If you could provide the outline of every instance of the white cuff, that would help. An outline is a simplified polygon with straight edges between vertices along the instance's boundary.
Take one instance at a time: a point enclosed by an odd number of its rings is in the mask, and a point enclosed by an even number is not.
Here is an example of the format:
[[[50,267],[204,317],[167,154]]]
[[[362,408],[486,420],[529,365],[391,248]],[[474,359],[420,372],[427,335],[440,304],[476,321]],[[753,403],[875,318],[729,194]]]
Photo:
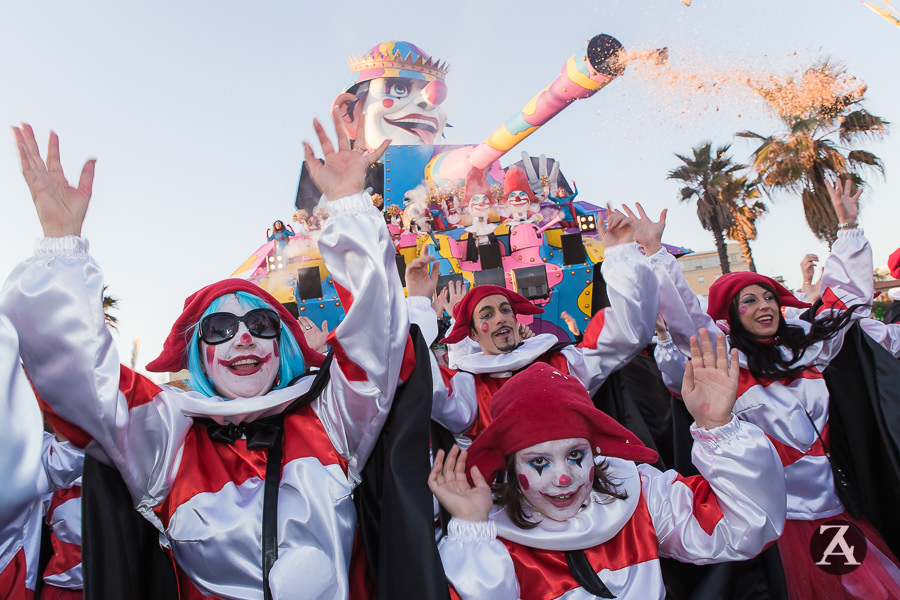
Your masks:
[[[64,237],[50,237],[40,238],[35,241],[34,251],[35,257],[58,257],[71,260],[86,260],[89,256],[89,241],[85,238],[72,235],[68,235]]]
[[[731,420],[726,424],[710,429],[697,426],[696,422],[692,424],[690,429],[692,437],[697,441],[704,450],[711,454],[716,454],[720,452],[720,447],[728,444],[735,438],[741,434],[743,426],[742,422],[732,416]]]
[[[479,541],[495,539],[497,536],[497,529],[495,524],[491,521],[483,521],[475,522],[452,518],[448,525],[448,537],[463,541]]]
[[[611,257],[620,256],[625,256],[629,254],[633,254],[635,255],[639,254],[637,242],[630,242],[628,243],[618,244],[613,246],[604,248],[604,260]]]
[[[328,200],[327,209],[330,217],[340,216],[346,214],[356,215],[361,213],[378,211],[374,206],[371,198],[369,194],[365,192],[359,192],[359,193],[334,200]]]

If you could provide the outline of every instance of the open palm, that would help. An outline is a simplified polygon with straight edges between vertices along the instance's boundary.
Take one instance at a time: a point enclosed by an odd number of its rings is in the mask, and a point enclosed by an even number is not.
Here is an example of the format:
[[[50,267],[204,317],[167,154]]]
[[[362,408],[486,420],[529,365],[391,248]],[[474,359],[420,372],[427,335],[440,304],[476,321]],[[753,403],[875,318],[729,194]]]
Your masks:
[[[62,237],[68,235],[81,236],[81,229],[91,197],[96,160],[88,160],[83,167],[77,189],[71,186],[64,175],[60,161],[58,136],[51,131],[46,162],[42,160],[31,125],[23,123],[21,127],[12,127],[18,147],[22,165],[22,171],[32,196],[45,237]]]
[[[730,366],[724,336],[720,331],[716,337],[716,351],[714,355],[708,331],[701,328],[699,344],[696,336],[691,336],[691,361],[687,362],[683,381],[682,394],[686,408],[694,418],[698,426],[709,429],[726,424],[731,420],[731,413],[736,400],[739,376],[738,350],[732,348]]]

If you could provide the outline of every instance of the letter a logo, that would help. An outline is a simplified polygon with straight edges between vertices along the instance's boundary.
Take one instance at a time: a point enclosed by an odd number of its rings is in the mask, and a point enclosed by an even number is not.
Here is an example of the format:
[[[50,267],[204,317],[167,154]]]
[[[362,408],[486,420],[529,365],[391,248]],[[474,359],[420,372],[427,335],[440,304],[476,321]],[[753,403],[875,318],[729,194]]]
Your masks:
[[[833,520],[821,525],[812,536],[810,542],[810,553],[813,561],[819,568],[828,573],[841,575],[851,572],[862,564],[867,552],[866,539],[860,530],[852,524],[843,520]]]

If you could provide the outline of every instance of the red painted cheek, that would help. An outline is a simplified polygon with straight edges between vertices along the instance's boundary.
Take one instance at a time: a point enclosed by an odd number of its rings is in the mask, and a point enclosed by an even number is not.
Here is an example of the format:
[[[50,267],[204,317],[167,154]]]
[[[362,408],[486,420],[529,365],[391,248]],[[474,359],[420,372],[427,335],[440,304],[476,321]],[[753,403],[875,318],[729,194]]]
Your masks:
[[[743,314],[742,315],[747,313],[748,309],[747,307],[742,306],[740,307],[739,308],[739,314]]]
[[[519,484],[523,491],[527,491],[530,489],[530,485],[526,476],[522,474],[519,474],[518,477]]]
[[[481,326],[481,331],[485,333],[489,330],[489,325],[486,323],[482,323]]]
[[[280,358],[280,351],[279,346],[277,341],[275,341],[274,344],[274,353],[276,358]]]
[[[390,108],[394,105],[394,100],[392,99],[385,99],[381,102],[385,108]]]
[[[559,481],[559,485],[564,486],[570,485],[572,482],[572,478],[568,475],[563,473],[560,477]]]
[[[215,355],[215,346],[206,346],[206,362],[208,366],[214,365]]]

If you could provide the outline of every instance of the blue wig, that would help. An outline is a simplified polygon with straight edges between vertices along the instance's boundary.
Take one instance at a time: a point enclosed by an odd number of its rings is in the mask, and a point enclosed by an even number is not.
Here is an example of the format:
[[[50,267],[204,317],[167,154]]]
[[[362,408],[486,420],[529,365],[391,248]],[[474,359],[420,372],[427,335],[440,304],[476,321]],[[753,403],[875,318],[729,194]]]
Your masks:
[[[200,392],[209,397],[217,396],[212,383],[203,371],[200,353],[199,335],[195,333],[200,321],[208,315],[217,312],[230,294],[236,296],[242,308],[250,310],[257,308],[273,308],[262,299],[247,292],[239,291],[221,296],[213,301],[197,321],[186,332],[187,339],[186,354],[190,385],[193,390]],[[301,350],[291,331],[282,322],[278,342],[280,358],[280,366],[277,381],[272,389],[280,389],[285,387],[297,377],[303,374],[306,369]]]

